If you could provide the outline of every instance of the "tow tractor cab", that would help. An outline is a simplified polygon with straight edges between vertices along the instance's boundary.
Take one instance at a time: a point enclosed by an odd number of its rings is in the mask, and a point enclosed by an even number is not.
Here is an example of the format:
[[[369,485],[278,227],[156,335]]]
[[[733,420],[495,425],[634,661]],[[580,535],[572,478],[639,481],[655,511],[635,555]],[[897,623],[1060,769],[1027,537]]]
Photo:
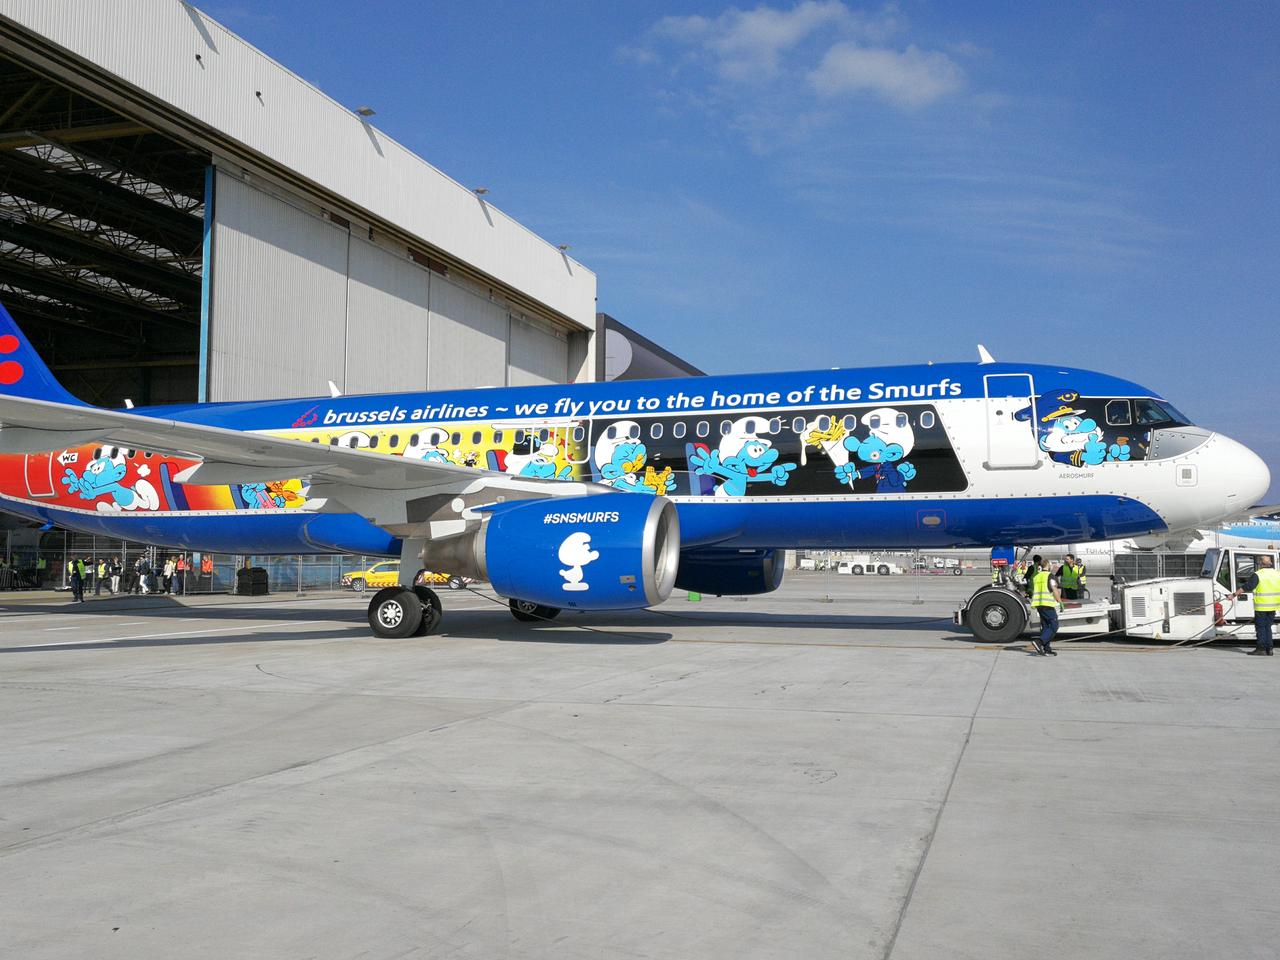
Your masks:
[[[1067,601],[1060,613],[1060,636],[1087,636],[1105,634],[1180,642],[1220,639],[1254,640],[1252,594],[1237,599],[1235,592],[1257,570],[1261,556],[1268,556],[1280,568],[1280,551],[1215,548],[1208,550],[1198,577],[1148,579],[1131,583],[1113,582],[1110,600]],[[1022,592],[1002,583],[980,589],[958,609],[954,622],[971,630],[977,638],[986,642],[1006,643],[1039,628],[1039,618]]]

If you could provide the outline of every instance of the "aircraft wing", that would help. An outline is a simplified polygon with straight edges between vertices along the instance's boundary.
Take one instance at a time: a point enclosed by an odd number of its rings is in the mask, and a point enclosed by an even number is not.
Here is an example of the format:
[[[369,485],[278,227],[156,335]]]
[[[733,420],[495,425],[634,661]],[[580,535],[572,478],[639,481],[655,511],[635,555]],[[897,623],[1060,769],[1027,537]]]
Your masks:
[[[40,452],[89,443],[168,453],[203,461],[175,476],[176,482],[208,485],[262,482],[298,477],[306,479],[329,496],[341,495],[344,502],[361,500],[403,504],[406,498],[503,486],[514,498],[577,495],[613,491],[595,484],[514,477],[503,473],[271,436],[130,413],[30,398],[0,395],[0,453]]]

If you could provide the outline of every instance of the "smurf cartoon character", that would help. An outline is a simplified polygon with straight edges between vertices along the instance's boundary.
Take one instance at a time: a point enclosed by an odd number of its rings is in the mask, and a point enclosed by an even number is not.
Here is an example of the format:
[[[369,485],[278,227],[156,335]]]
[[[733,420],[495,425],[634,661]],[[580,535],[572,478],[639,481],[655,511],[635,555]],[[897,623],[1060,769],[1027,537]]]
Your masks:
[[[1077,466],[1096,465],[1108,461],[1124,461],[1130,458],[1130,449],[1127,443],[1106,444],[1102,430],[1093,419],[1086,416],[1086,411],[1078,405],[1079,395],[1072,390],[1040,399],[1042,407],[1058,406],[1041,416],[1038,433],[1040,447],[1056,462]],[[1029,408],[1015,415],[1016,419],[1029,419]]]
[[[559,562],[567,567],[558,572],[565,582],[562,586],[563,590],[573,592],[587,591],[590,585],[584,580],[583,567],[599,558],[599,552],[592,549],[590,545],[590,534],[581,531],[570,534],[561,544],[558,549]]]
[[[717,497],[744,496],[750,483],[768,483],[783,487],[797,464],[791,463],[778,464],[779,453],[768,439],[759,436],[758,432],[767,428],[767,422],[757,417],[748,417],[734,421],[722,437],[717,450],[712,451],[700,443],[689,457],[689,463],[696,474],[720,478],[723,482],[714,490]]]
[[[877,492],[904,493],[908,482],[916,477],[916,467],[903,459],[914,447],[914,434],[908,414],[892,408],[877,408],[864,415],[863,421],[869,432],[867,437],[860,439],[852,435],[845,438],[844,444],[851,454],[850,463],[836,467],[835,476],[842,482],[852,484],[855,479],[875,478]],[[860,468],[853,462],[853,455],[867,465]]]
[[[505,457],[505,472],[524,477],[565,480],[572,479],[572,465],[566,464],[562,467],[557,467],[557,461],[560,455],[559,447],[555,443],[548,441],[540,444],[536,449],[528,453],[519,453],[513,452]],[[529,443],[530,449],[536,441],[531,439]]]
[[[123,483],[128,471],[125,451],[117,449],[108,456],[100,456],[90,462],[79,476],[70,468],[66,469],[62,482],[72,494],[78,494],[83,500],[96,500],[95,508],[101,512],[128,510],[156,510],[159,505],[159,497],[154,487],[146,478],[150,473],[150,468],[146,463],[137,467],[137,479],[131,488]],[[110,500],[100,500],[101,497],[110,497]]]
[[[634,421],[619,421],[608,426],[597,441],[594,449],[593,460],[603,484],[621,491],[664,495],[671,485],[671,467],[666,467],[660,472],[646,466],[648,454],[647,447],[641,439],[640,425]]]
[[[402,452],[402,456],[411,459],[416,459],[429,462],[448,463],[453,462],[448,453],[441,445],[447,442],[449,437],[449,432],[443,428],[435,427],[427,427],[410,436],[410,442]]]

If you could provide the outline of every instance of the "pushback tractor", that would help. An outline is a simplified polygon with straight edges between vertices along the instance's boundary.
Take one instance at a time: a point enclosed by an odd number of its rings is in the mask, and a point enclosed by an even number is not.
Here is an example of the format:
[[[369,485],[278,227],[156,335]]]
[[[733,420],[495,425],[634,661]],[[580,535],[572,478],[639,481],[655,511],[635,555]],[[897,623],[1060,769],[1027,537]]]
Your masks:
[[[1216,548],[1208,551],[1198,577],[1166,577],[1130,582],[1114,581],[1109,600],[1065,601],[1059,616],[1059,637],[1121,636],[1182,643],[1222,640],[1255,641],[1252,595],[1237,599],[1235,592],[1255,572],[1263,555],[1278,561],[1277,551]],[[953,618],[956,625],[968,628],[978,640],[987,643],[1009,643],[1040,629],[1040,618],[1022,590],[1002,578],[999,583],[984,585],[959,606]]]

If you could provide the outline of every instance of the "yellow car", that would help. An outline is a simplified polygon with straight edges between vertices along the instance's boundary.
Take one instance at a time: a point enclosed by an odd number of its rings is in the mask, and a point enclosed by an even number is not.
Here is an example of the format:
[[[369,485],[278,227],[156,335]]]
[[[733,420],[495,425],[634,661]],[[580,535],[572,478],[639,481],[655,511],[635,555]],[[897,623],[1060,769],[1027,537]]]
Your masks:
[[[341,582],[344,587],[350,587],[357,592],[362,593],[369,589],[378,589],[397,585],[400,581],[400,562],[396,560],[387,560],[375,564],[364,570],[347,573],[342,576]],[[424,571],[418,578],[418,584],[437,586],[447,586],[451,589],[461,589],[471,580],[467,578],[429,571]]]

